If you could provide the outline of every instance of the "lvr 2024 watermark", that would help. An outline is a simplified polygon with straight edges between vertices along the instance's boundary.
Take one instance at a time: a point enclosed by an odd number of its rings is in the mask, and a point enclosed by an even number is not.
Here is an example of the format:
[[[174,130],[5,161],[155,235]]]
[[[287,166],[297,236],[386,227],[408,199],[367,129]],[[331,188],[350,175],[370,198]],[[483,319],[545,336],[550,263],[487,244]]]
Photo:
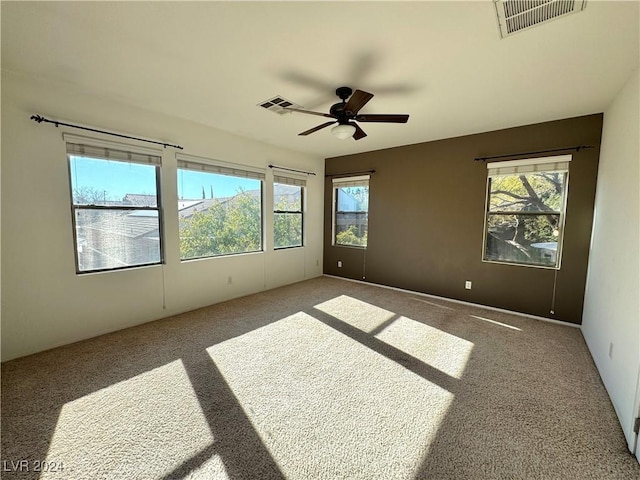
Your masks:
[[[63,462],[59,461],[37,460],[19,459],[21,460],[2,460],[1,469],[2,472],[64,472],[64,467]]]

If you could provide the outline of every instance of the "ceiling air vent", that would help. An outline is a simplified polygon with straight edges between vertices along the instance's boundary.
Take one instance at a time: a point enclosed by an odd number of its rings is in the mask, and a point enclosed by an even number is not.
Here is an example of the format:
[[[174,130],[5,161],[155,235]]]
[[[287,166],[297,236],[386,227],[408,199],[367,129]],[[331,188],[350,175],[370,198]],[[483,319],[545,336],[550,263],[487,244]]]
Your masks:
[[[286,108],[297,108],[299,109],[303,107],[299,105],[286,99],[281,96],[277,96],[259,103],[257,105],[271,111],[279,114],[290,113]]]
[[[587,0],[494,0],[499,24],[501,37],[504,38],[518,32],[569,14],[579,12],[585,9]]]

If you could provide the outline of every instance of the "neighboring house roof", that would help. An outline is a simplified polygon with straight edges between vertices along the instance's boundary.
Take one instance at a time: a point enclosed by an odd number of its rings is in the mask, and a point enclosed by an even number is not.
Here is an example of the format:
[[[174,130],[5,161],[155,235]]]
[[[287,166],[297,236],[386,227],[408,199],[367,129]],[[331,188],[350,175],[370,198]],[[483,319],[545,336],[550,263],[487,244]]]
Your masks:
[[[105,216],[99,220],[83,226],[79,228],[96,230],[111,234],[123,235],[129,238],[148,237],[152,233],[158,234],[158,212],[154,210],[140,210],[131,212],[113,212],[113,215]],[[181,220],[189,218],[196,213],[209,209],[214,203],[219,202],[224,205],[228,203],[239,195],[210,199],[182,199],[178,201],[178,213]],[[131,206],[140,206],[155,205],[156,195],[134,194],[128,193],[123,198],[122,202],[114,202],[114,206],[120,205]],[[299,192],[299,187],[277,183],[274,187],[274,204],[278,204],[284,197],[292,197]],[[256,198],[260,197],[261,189],[245,190],[243,194]]]
[[[150,233],[158,230],[158,218],[157,211],[146,211],[142,212],[135,212],[131,213],[121,212],[114,212],[114,214],[106,216],[102,216],[102,218],[87,225],[80,226],[80,231],[83,229],[89,229],[103,232],[109,234],[121,235],[130,238],[136,238],[146,236]]]
[[[179,212],[184,210],[185,209],[203,202],[201,201],[203,200],[179,200],[178,203],[178,210]]]
[[[217,199],[211,199],[189,200],[180,200],[178,203],[178,214],[181,219],[190,217],[196,213],[209,209],[215,202],[226,203],[228,200],[228,198],[221,198]]]
[[[157,195],[147,194],[135,194],[127,193],[123,198],[122,203],[123,205],[146,206],[152,206],[156,205],[157,199]]]

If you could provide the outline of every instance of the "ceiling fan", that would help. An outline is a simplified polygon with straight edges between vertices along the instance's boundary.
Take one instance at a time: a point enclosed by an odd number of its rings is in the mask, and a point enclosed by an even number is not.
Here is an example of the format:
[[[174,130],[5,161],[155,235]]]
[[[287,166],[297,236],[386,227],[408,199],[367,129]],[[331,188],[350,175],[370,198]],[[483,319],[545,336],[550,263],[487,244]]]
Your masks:
[[[287,110],[335,119],[303,132],[298,135],[305,136],[315,132],[336,123],[339,124],[332,128],[332,134],[338,138],[343,139],[351,137],[357,140],[368,136],[356,122],[374,122],[397,123],[406,123],[410,115],[404,114],[359,114],[358,112],[373,98],[373,94],[360,90],[355,90],[355,93],[350,87],[340,87],[336,89],[336,94],[342,101],[332,105],[328,114],[295,108],[285,108]]]

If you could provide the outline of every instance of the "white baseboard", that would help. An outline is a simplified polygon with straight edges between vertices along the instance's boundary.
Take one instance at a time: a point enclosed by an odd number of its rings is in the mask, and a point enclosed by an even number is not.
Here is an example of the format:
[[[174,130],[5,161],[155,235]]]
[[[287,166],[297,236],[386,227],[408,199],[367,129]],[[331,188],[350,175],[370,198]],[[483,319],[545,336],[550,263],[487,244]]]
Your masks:
[[[492,311],[495,311],[510,314],[550,323],[576,328],[580,328],[580,325],[568,322],[557,320],[547,318],[515,311],[489,306],[474,303],[430,294],[384,285],[336,276],[327,274],[323,274],[323,276],[358,283],[365,285],[373,286],[397,291],[439,300],[475,307]]]

